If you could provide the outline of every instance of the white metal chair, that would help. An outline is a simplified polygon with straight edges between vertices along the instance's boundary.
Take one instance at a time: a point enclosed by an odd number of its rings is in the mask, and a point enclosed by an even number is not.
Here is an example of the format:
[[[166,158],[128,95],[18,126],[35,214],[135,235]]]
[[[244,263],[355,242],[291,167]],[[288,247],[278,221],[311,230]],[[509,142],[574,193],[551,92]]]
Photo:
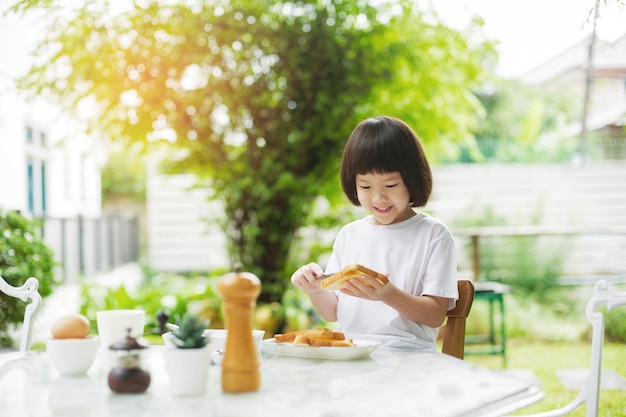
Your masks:
[[[591,356],[590,371],[580,392],[574,400],[565,406],[561,408],[531,415],[526,415],[523,417],[558,417],[566,415],[570,413],[584,403],[587,402],[586,413],[586,417],[597,417],[599,405],[599,395],[601,375],[602,356],[602,352],[604,337],[604,315],[597,309],[603,305],[606,305],[608,311],[618,307],[626,305],[626,292],[617,291],[610,283],[604,280],[600,280],[595,285],[595,292],[592,298],[588,302],[586,308],[586,316],[592,326]]]
[[[28,278],[22,286],[16,287],[9,285],[0,275],[0,291],[10,296],[21,299],[23,301],[31,300],[26,307],[24,317],[20,347],[20,352],[25,352],[30,350],[34,317],[42,303],[42,298],[38,291],[39,281],[33,277]]]

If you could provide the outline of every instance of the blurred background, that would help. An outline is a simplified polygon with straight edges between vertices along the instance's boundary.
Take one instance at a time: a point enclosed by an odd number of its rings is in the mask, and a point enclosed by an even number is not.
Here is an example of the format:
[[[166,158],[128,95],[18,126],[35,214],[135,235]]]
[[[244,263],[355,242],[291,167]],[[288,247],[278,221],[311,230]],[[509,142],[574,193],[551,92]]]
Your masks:
[[[4,3],[0,20],[0,216],[2,223],[0,274],[16,284],[32,274],[40,279],[47,304],[66,311],[78,309],[93,320],[97,309],[141,306],[149,311],[153,329],[157,311],[197,311],[211,318],[213,328],[223,325],[215,281],[239,260],[264,283],[257,310],[257,325],[273,332],[322,324],[305,298],[290,287],[289,276],[302,263],[316,261],[323,265],[340,226],[365,214],[347,203],[337,181],[343,143],[361,119],[382,113],[406,119],[422,139],[434,170],[434,195],[423,210],[447,223],[457,239],[460,277],[507,285],[507,302],[515,306],[506,318],[508,334],[562,340],[581,339],[586,330],[579,300],[590,296],[592,284],[601,277],[622,285],[626,275],[626,37],[624,1],[530,1],[513,3],[489,0],[430,1],[230,1],[144,0],[135,2],[18,0]],[[555,325],[527,330],[531,302],[555,315]],[[484,331],[485,319],[477,318],[469,330]],[[560,325],[572,314],[579,319],[570,327]],[[5,331],[21,320],[5,317]],[[613,328],[616,338],[626,337],[626,330]]]
[[[314,260],[324,266],[337,230],[344,224],[365,214],[348,203],[339,187],[338,170],[343,146],[353,127],[364,118],[384,113],[405,119],[421,137],[434,171],[434,194],[424,211],[446,222],[457,240],[459,276],[490,290],[476,299],[468,324],[468,335],[482,341],[467,359],[488,367],[531,370],[525,377],[538,378],[551,402],[540,409],[563,405],[576,394],[557,374],[562,367],[588,368],[589,325],[583,313],[595,282],[604,278],[623,290],[626,280],[626,15],[623,0],[533,0],[512,3],[492,0],[422,1],[194,1],[190,0],[86,1],[11,0],[2,4],[0,29],[0,275],[17,286],[30,276],[38,277],[45,307],[37,318],[35,348],[47,338],[50,324],[61,315],[79,311],[93,321],[98,309],[143,307],[148,313],[147,336],[160,343],[156,314],[201,313],[216,329],[224,326],[216,281],[238,261],[263,281],[254,323],[268,334],[306,327],[331,326],[316,315],[307,298],[292,288],[288,277],[300,265]],[[607,314],[605,361],[615,383],[601,397],[601,409],[612,415],[626,415],[623,396],[626,317],[617,311]],[[15,347],[24,308],[20,301],[0,299],[0,347]]]

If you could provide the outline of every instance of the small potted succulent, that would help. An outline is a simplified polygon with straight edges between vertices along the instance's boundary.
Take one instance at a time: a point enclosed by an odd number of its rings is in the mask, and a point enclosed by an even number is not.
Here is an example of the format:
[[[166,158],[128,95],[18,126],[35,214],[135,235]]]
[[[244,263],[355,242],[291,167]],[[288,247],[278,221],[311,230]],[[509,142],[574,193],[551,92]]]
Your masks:
[[[210,363],[210,350],[208,346],[209,339],[203,333],[209,322],[195,315],[186,314],[177,319],[178,328],[163,336],[172,344],[165,349],[165,368],[168,375],[172,394],[181,396],[202,395],[205,391]]]
[[[187,314],[178,318],[177,323],[178,328],[172,330],[172,341],[178,348],[185,349],[195,349],[205,347],[208,343],[209,339],[203,335],[204,331],[208,326],[209,322],[195,315]]]

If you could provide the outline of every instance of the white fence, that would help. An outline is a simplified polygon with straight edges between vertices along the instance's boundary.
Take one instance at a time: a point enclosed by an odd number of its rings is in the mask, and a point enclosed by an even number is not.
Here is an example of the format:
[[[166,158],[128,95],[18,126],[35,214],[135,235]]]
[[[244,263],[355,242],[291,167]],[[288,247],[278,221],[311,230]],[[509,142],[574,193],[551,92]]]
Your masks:
[[[434,193],[426,209],[434,216],[440,218],[454,231],[469,226],[461,222],[471,217],[480,218],[489,210],[505,220],[507,226],[582,227],[588,230],[613,226],[626,226],[626,161],[605,161],[581,166],[566,164],[466,164],[434,166]],[[147,224],[149,263],[157,270],[177,271],[206,270],[228,265],[225,238],[218,226],[205,221],[223,215],[220,205],[207,203],[207,190],[192,189],[193,177],[187,175],[177,176],[164,176],[151,173],[148,184]],[[589,275],[608,272],[623,273],[626,269],[626,234],[581,233],[568,235],[568,256],[563,273],[567,275]],[[465,271],[473,271],[472,251],[467,249],[469,236],[459,232],[459,268]]]
[[[208,190],[194,189],[194,177],[190,175],[180,175],[166,176],[153,172],[148,176],[147,193],[147,242],[148,260],[151,267],[159,271],[183,272],[188,271],[206,271],[229,265],[226,246],[226,239],[222,231],[214,221],[224,215],[220,204],[208,202]]]
[[[495,226],[532,226],[537,230],[546,230],[544,239],[560,239],[565,242],[562,246],[567,253],[563,274],[567,276],[593,276],[599,274],[626,275],[626,233],[618,233],[626,227],[626,161],[605,161],[581,166],[566,164],[505,164],[447,165],[434,168],[434,195],[427,208],[430,212],[448,224],[453,231],[460,230],[457,235],[460,247],[460,269],[470,271],[475,270],[471,251],[464,249],[471,233],[461,230],[469,225],[463,221],[471,218],[483,220],[489,211],[497,218],[504,219],[504,223]],[[481,240],[485,241],[489,231],[483,231]]]
[[[126,219],[116,215],[107,215],[96,218],[77,217],[73,218],[58,218],[48,217],[40,219],[43,223],[42,233],[44,241],[53,251],[57,266],[55,273],[59,280],[72,283],[77,281],[79,277],[110,270],[125,263],[137,261],[139,254],[139,233],[137,219]]]

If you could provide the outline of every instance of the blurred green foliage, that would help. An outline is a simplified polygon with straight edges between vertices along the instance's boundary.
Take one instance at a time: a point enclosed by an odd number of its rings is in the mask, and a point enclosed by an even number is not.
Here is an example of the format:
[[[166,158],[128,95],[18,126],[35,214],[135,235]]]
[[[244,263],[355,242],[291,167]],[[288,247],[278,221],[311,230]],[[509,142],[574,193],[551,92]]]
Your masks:
[[[605,332],[607,341],[614,342],[618,342],[626,345],[626,308],[623,307],[612,311],[604,311],[605,317]]]
[[[19,287],[30,277],[35,277],[39,282],[39,292],[43,299],[50,294],[57,283],[54,277],[55,262],[52,250],[46,245],[41,237],[40,222],[28,219],[16,211],[7,211],[0,209],[0,274],[9,285]],[[9,333],[13,327],[22,323],[26,306],[24,302],[16,298],[5,296],[0,296],[0,347],[12,347],[14,342]]]
[[[93,0],[58,7],[52,2],[18,1],[12,9],[14,13],[43,12],[41,21],[46,23],[46,37],[36,49],[40,54],[36,65],[20,81],[20,87],[36,96],[50,94],[70,112],[80,108],[86,99],[98,104],[89,125],[117,142],[142,144],[147,151],[163,152],[160,173],[194,173],[200,186],[214,189],[214,197],[222,202],[227,218],[218,220],[228,236],[230,256],[265,281],[260,299],[265,304],[281,300],[293,270],[288,261],[298,229],[309,223],[314,201],[329,184],[338,189],[338,167],[344,143],[352,130],[363,118],[385,113],[405,119],[420,135],[433,161],[458,148],[449,145],[471,136],[482,108],[474,92],[485,81],[496,62],[495,46],[482,34],[482,20],[473,20],[462,32],[445,26],[433,10],[411,0],[329,2],[317,0],[276,2],[272,0],[241,0],[208,2],[160,1],[125,2],[123,7],[109,8],[112,3]]]
[[[569,237],[551,236],[481,236],[479,241],[480,261],[480,280],[498,282],[511,286],[512,291],[526,297],[530,297],[542,303],[551,304],[553,308],[561,305],[556,289],[559,285],[559,278],[562,274],[563,265],[570,249],[571,243]],[[466,217],[459,219],[455,222],[455,227],[507,226],[508,219],[495,213],[491,207],[480,209],[468,210]],[[541,212],[537,212],[528,222],[523,224],[536,224]],[[471,241],[465,245],[466,253],[472,253]]]
[[[108,287],[100,283],[84,282],[81,286],[81,303],[80,312],[90,320],[93,330],[97,329],[96,318],[96,312],[100,310],[119,309],[133,309],[138,308],[146,311],[146,333],[158,333],[159,327],[157,315],[162,310],[167,312],[172,321],[174,317],[189,314],[194,314],[209,320],[212,327],[217,328],[223,327],[223,320],[220,308],[221,300],[217,292],[217,277],[198,274],[192,274],[187,276],[161,273],[146,279],[133,289],[123,285]]]
[[[160,335],[157,316],[162,310],[169,315],[169,322],[174,322],[174,318],[189,314],[196,315],[209,321],[210,328],[225,328],[222,306],[222,299],[217,289],[217,284],[224,271],[215,271],[209,274],[188,274],[154,273],[145,267],[143,281],[135,287],[124,285],[109,287],[101,283],[93,282],[84,282],[81,286],[81,303],[80,312],[90,320],[92,331],[97,332],[96,312],[100,310],[117,309],[142,309],[146,311],[146,335]],[[283,295],[281,302],[257,303],[253,326],[266,331],[266,337],[289,330],[325,326],[329,326],[314,310],[307,295],[294,287],[290,287]]]
[[[143,155],[135,148],[132,147],[124,150],[113,150],[109,152],[106,164],[101,169],[101,184],[102,202],[104,206],[108,202],[117,198],[126,198],[138,203],[144,203],[146,198],[146,168]]]
[[[578,118],[581,111],[570,85],[570,90],[563,88],[557,92],[527,85],[520,80],[510,79],[498,79],[483,86],[476,93],[484,109],[474,136],[459,145],[459,154],[446,157],[445,162],[479,163],[484,162],[554,162],[569,161],[576,150],[577,142],[568,137],[559,137],[552,134]]]

